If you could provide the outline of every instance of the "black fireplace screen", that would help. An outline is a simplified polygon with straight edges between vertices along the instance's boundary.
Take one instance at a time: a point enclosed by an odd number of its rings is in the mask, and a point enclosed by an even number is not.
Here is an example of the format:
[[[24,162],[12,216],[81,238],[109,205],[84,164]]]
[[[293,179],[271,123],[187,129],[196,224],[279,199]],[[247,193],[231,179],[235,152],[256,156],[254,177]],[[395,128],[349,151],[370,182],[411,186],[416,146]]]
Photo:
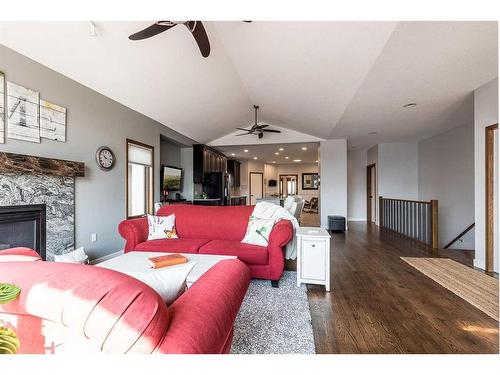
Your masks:
[[[0,206],[0,250],[15,247],[28,247],[37,251],[44,260],[46,259],[46,204],[37,204],[35,205]]]

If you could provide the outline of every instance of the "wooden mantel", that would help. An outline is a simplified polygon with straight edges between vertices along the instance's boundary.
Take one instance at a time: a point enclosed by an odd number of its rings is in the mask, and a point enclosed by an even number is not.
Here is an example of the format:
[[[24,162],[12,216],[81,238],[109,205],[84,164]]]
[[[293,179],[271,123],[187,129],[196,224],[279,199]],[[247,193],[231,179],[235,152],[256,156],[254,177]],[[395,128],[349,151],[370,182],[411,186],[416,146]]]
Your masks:
[[[25,155],[4,152],[0,152],[0,173],[9,173],[32,174],[72,177],[84,177],[85,173],[85,165],[83,162],[79,162],[56,159]]]

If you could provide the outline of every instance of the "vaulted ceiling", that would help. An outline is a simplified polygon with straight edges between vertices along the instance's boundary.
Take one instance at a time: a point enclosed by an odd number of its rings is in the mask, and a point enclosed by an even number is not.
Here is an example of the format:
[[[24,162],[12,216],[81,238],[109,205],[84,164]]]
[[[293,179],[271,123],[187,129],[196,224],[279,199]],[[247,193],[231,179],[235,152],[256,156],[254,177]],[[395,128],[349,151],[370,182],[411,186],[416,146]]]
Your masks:
[[[235,127],[248,126],[253,122],[252,104],[261,105],[260,120],[283,128],[321,138],[348,138],[350,146],[365,146],[378,142],[421,139],[473,120],[472,90],[497,76],[497,22],[257,22],[250,23],[236,22],[204,22],[211,44],[211,55],[203,59],[194,41],[185,28],[177,27],[144,41],[129,41],[127,36],[147,26],[152,22],[96,22],[97,37],[91,36],[88,22],[0,22],[0,43],[21,53],[199,142],[215,141],[234,132]],[[417,102],[417,107],[404,109],[403,104]]]

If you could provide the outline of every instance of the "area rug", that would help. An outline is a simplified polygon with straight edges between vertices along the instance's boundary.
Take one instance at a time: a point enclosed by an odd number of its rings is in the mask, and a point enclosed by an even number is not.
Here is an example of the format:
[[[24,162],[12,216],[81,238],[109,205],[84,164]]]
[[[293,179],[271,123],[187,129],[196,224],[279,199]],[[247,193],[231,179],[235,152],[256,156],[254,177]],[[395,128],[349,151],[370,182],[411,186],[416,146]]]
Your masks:
[[[236,354],[315,354],[315,349],[311,319],[307,295],[306,286],[296,287],[296,272],[285,271],[278,288],[273,288],[269,280],[252,280],[248,291],[236,320],[233,343],[231,353]]]
[[[479,271],[447,258],[427,258],[401,257],[401,259],[458,296],[465,300],[497,321],[499,321],[499,281],[493,277],[487,275]]]

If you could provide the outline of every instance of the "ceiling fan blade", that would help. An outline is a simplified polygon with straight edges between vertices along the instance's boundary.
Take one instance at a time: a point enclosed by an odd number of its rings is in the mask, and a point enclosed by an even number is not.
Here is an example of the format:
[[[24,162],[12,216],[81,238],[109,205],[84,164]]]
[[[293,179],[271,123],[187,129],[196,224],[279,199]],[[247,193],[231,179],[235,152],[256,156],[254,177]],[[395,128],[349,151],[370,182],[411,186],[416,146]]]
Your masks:
[[[264,124],[260,125],[257,125],[256,128],[262,129],[269,126],[268,124]]]
[[[248,131],[246,132],[250,132],[253,130],[242,128],[238,128],[240,127],[236,128],[237,130]]]
[[[197,43],[201,53],[203,57],[208,57],[210,53],[210,45],[209,40],[204,27],[201,21],[189,21],[184,24],[192,34]]]
[[[281,133],[281,131],[280,130],[268,129],[263,129],[260,131],[265,132],[270,132],[277,133]]]
[[[129,36],[128,38],[131,40],[140,40],[149,38],[169,29],[177,25],[174,24],[170,25],[165,25],[156,23],[136,33]]]
[[[245,133],[241,134],[237,134],[236,136],[243,136],[253,134],[251,133]]]

